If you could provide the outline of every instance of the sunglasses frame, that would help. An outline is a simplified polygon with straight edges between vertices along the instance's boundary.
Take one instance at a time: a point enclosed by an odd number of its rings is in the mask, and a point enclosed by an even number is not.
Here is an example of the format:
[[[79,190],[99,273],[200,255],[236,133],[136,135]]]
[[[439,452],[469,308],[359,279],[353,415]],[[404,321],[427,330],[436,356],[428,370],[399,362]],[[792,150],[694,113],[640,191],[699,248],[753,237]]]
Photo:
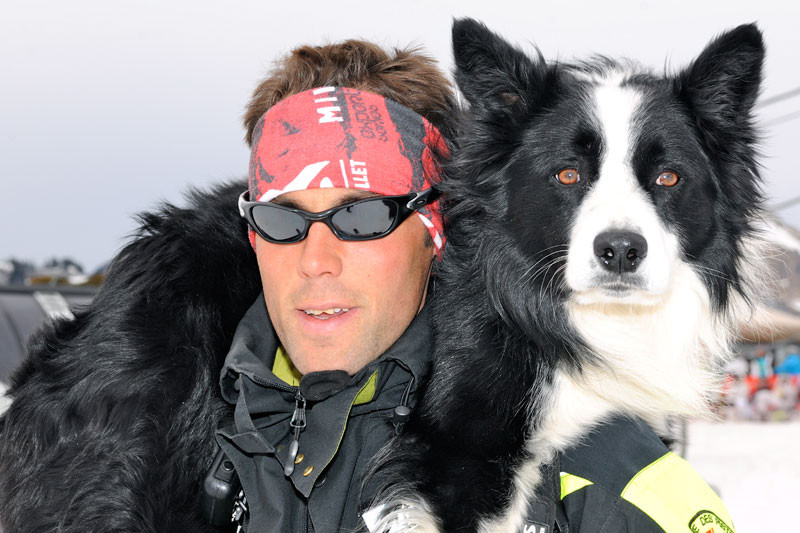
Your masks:
[[[337,238],[343,241],[359,241],[374,240],[387,236],[412,214],[431,202],[438,196],[437,191],[431,188],[425,190],[404,195],[369,197],[351,202],[316,213],[281,205],[271,202],[249,201],[249,190],[244,192],[239,196],[238,203],[239,212],[254,232],[268,242],[279,244],[291,244],[303,241],[307,236],[312,222],[323,222]],[[376,235],[354,236],[340,232],[332,222],[332,217],[341,210],[364,202],[389,200],[394,202],[398,210],[392,225],[385,231]],[[261,205],[267,205],[271,207],[299,215],[305,221],[305,226],[302,232],[289,240],[277,240],[270,237],[258,227],[252,214],[253,209]]]

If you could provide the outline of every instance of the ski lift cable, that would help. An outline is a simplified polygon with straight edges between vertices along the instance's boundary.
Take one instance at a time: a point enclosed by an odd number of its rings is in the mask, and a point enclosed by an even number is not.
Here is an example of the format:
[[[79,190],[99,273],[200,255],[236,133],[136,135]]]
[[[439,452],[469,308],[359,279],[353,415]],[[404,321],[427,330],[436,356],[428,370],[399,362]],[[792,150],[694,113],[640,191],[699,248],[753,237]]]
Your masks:
[[[795,119],[800,118],[800,111],[794,111],[796,112],[791,112],[761,123],[761,126],[771,126],[779,124],[790,121]]]
[[[800,196],[793,198],[773,205],[769,207],[772,211],[776,212],[785,209],[794,205],[800,203]]]
[[[790,90],[768,98],[761,100],[756,104],[756,108],[759,108],[783,101],[800,95],[800,86]]]

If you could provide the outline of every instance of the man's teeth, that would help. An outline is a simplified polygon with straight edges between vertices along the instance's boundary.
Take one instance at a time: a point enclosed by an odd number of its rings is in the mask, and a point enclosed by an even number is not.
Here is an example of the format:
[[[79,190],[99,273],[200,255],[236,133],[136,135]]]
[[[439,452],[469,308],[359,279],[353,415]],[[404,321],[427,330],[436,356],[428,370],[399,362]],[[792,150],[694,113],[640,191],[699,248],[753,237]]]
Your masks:
[[[303,311],[308,315],[317,316],[324,314],[331,315],[338,314],[342,312],[346,312],[350,310],[347,308],[332,308],[328,309],[322,310],[318,310],[308,309]]]

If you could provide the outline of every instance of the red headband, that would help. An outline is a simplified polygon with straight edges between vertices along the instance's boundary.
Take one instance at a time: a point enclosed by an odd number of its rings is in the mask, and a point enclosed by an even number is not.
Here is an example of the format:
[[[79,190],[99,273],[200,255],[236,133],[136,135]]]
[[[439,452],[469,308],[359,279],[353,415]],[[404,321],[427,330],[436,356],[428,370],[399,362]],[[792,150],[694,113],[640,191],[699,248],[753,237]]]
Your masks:
[[[447,147],[438,130],[424,118],[410,109],[379,95],[351,88],[323,87],[296,94],[272,106],[259,121],[254,130],[249,174],[250,198],[255,201],[269,201],[283,193],[298,190],[322,188],[345,188],[362,189],[384,195],[402,195],[427,189],[439,176],[435,153],[447,154]],[[438,200],[417,212],[428,230],[439,254],[444,243],[442,221]],[[249,234],[254,244],[254,233]]]

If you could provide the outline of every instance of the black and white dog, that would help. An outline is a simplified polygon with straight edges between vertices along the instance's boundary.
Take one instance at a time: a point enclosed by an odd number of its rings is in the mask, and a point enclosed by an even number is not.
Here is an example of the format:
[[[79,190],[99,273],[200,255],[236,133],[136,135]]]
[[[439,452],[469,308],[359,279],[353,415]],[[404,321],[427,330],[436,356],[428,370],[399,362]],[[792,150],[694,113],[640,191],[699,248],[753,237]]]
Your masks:
[[[616,412],[642,417],[659,431],[666,415],[705,414],[710,394],[715,391],[719,366],[729,355],[735,321],[750,310],[758,265],[757,225],[761,199],[752,110],[759,91],[764,51],[762,37],[755,25],[743,25],[714,39],[691,65],[675,75],[658,76],[629,63],[600,58],[573,65],[548,63],[541,57],[528,56],[474,20],[456,20],[452,34],[458,85],[469,104],[444,186],[447,198],[448,243],[437,281],[436,313],[437,347],[434,375],[418,413],[384,456],[378,470],[390,480],[379,530],[510,532],[521,527],[528,499],[540,480],[540,466]]]

